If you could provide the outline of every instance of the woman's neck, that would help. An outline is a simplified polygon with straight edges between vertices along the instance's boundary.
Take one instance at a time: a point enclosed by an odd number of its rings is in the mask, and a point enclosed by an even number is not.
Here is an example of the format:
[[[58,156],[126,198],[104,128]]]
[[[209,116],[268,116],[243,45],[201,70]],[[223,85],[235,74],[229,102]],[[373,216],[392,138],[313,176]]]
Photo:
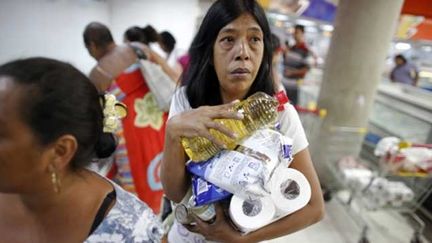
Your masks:
[[[56,193],[51,185],[47,185],[45,189],[41,187],[31,193],[11,194],[0,194],[0,218],[4,217],[7,222],[13,222],[9,230],[15,228],[19,225],[23,226],[22,231],[38,235],[44,240],[32,240],[35,242],[81,242],[87,237],[97,211],[107,194],[113,190],[112,185],[93,172],[83,170],[78,172],[74,172],[62,177],[62,188],[60,193]],[[0,235],[3,233],[0,226]],[[8,225],[3,225],[6,229]],[[18,237],[12,236],[13,239]]]
[[[60,177],[61,179],[61,187],[59,193],[55,192],[54,185],[48,185],[44,188],[40,190],[33,192],[21,194],[16,194],[16,198],[17,202],[21,204],[24,210],[31,212],[35,214],[44,213],[57,208],[62,207],[70,202],[71,196],[77,188],[79,183],[80,178],[80,174],[85,173],[85,172],[70,172]]]
[[[223,104],[231,103],[232,102],[236,100],[241,100],[246,96],[247,92],[237,93],[228,93],[221,90],[221,95]]]

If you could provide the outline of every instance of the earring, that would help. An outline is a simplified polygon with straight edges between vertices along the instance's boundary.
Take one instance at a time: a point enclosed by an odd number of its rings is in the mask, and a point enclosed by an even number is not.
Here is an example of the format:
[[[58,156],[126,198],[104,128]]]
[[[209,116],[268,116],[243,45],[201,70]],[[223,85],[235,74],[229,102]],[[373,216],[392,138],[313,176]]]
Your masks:
[[[54,192],[58,194],[61,192],[61,184],[60,180],[57,175],[54,169],[51,173],[51,181],[53,185]]]

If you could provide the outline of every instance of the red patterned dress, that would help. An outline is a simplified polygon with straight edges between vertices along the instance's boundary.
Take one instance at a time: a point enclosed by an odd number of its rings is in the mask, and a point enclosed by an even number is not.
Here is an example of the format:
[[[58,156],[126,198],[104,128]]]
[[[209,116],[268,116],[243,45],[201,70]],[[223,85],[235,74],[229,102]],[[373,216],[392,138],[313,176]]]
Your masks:
[[[122,127],[115,132],[119,140],[117,149],[114,155],[113,167],[107,176],[118,182],[127,191],[137,194],[140,199],[146,203],[153,209],[155,213],[159,212],[160,204],[163,193],[160,178],[160,165],[163,154],[163,150],[165,131],[165,125],[167,118],[167,113],[160,110],[153,95],[150,91],[141,73],[138,65],[134,64],[116,78],[108,90],[108,92],[113,94],[128,107],[128,116],[122,120]]]

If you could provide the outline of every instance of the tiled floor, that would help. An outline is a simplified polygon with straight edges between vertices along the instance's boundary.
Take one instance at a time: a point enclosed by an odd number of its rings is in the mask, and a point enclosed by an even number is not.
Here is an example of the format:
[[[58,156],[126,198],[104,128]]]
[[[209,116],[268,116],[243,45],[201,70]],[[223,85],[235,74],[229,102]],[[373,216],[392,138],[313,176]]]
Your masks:
[[[361,237],[361,232],[360,221],[355,219],[349,211],[350,210],[356,210],[355,205],[352,207],[345,207],[342,203],[334,199],[326,204],[326,216],[321,222],[308,228],[290,235],[273,240],[268,242],[275,243],[289,243],[293,242],[310,243],[358,243]],[[372,212],[368,211],[363,214],[366,221],[369,226],[368,237],[370,243],[409,243],[414,231],[412,226],[408,225],[407,219],[398,213],[390,211],[376,211]]]

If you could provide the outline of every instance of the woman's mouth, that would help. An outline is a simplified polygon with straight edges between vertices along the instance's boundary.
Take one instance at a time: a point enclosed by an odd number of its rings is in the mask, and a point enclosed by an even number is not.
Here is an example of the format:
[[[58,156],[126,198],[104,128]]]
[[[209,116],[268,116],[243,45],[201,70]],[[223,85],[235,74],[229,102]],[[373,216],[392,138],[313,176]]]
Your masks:
[[[238,68],[234,70],[230,73],[233,77],[238,78],[243,78],[247,77],[250,73],[249,69],[245,68]]]

